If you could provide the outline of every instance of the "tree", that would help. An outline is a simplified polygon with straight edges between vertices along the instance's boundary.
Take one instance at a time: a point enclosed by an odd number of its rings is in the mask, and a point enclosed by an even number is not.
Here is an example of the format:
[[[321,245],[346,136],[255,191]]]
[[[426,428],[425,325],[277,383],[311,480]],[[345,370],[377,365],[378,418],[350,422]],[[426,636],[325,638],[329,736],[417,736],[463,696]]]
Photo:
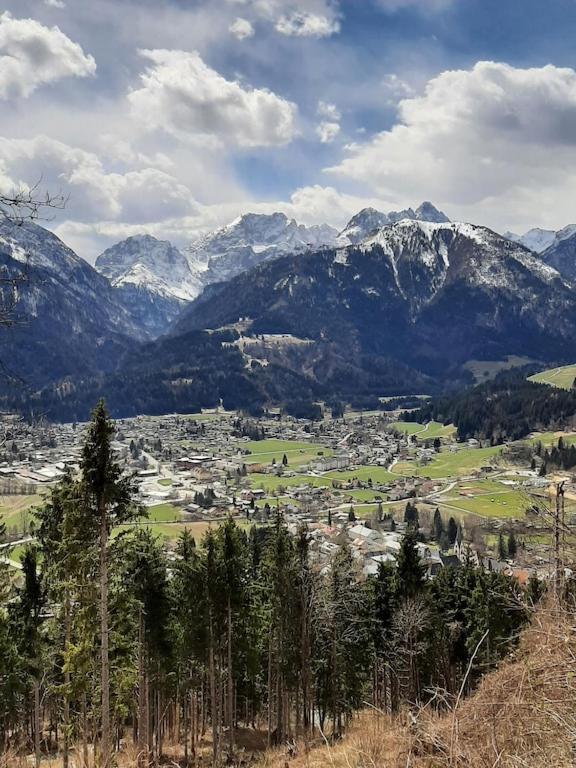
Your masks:
[[[409,528],[402,539],[401,545],[397,560],[397,584],[399,596],[403,598],[413,598],[423,591],[424,585],[425,567],[421,563],[417,545],[417,535],[414,529]]]
[[[288,459],[286,454],[284,454],[282,458],[282,464],[284,467],[288,466]]]
[[[497,548],[498,560],[505,560],[507,556],[508,552],[506,546],[503,535],[501,532],[498,537],[498,543]]]
[[[434,538],[439,545],[443,537],[444,531],[444,526],[441,514],[439,508],[437,507],[434,512],[433,525],[433,530]]]
[[[133,519],[139,513],[132,500],[134,489],[132,479],[124,476],[122,468],[114,456],[111,443],[115,430],[106,410],[104,401],[100,400],[93,412],[83,448],[81,461],[83,500],[86,517],[97,520],[100,573],[100,634],[101,670],[101,768],[107,768],[111,759],[110,688],[109,647],[108,580],[108,543],[111,526]]]
[[[517,543],[514,531],[511,531],[508,538],[508,544],[507,546],[508,554],[511,559],[515,559],[517,552]]]
[[[36,767],[40,767],[41,755],[41,744],[42,730],[40,704],[43,667],[41,656],[43,642],[40,631],[42,620],[42,610],[45,604],[45,592],[38,569],[37,560],[37,552],[35,546],[27,546],[21,559],[24,584],[20,590],[16,611],[16,618],[19,627],[20,643],[20,652],[25,661],[27,674],[32,681],[34,704],[33,726],[35,761]]]
[[[351,505],[349,509],[348,516],[348,521],[352,523],[356,523],[356,516],[354,511],[354,507]]]
[[[419,520],[418,511],[416,505],[409,501],[408,501],[405,508],[404,521],[408,527],[418,528],[419,524]]]

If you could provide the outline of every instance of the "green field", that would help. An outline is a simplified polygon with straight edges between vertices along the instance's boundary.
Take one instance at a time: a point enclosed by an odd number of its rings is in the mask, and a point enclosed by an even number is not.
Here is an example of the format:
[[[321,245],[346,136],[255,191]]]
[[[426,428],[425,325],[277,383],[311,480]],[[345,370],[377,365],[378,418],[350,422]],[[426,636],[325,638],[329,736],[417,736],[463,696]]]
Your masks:
[[[290,488],[296,486],[300,486],[309,485],[317,487],[331,487],[331,480],[326,478],[326,476],[321,477],[301,474],[292,476],[282,476],[268,475],[260,473],[251,473],[249,477],[251,487],[255,489],[262,489],[271,494],[279,488]]]
[[[184,530],[188,530],[198,544],[201,542],[207,530],[211,528],[215,530],[222,524],[223,521],[211,522],[199,521],[201,522],[179,523],[140,523],[138,527],[147,528],[153,533],[168,541],[173,542],[178,539]],[[240,520],[235,520],[238,527],[248,530],[255,524]]]
[[[158,484],[159,484],[163,486],[171,486],[173,482],[174,481],[170,478],[162,478],[158,480]]]
[[[547,384],[555,387],[567,389],[571,388],[576,377],[576,364],[546,370],[529,377],[530,381]]]
[[[6,526],[8,532],[15,529],[19,531],[27,530],[31,516],[31,510],[42,502],[44,496],[40,495],[0,495],[0,519]]]
[[[444,425],[438,422],[432,421],[425,425],[420,423],[412,422],[395,422],[389,425],[390,428],[402,433],[406,433],[410,436],[415,435],[422,440],[446,437],[452,437],[456,431],[454,425]]]
[[[457,511],[473,514],[488,518],[523,518],[526,508],[530,506],[530,497],[521,490],[511,489],[501,485],[493,489],[489,486],[497,486],[498,484],[483,485],[482,483],[471,483],[469,488],[460,486],[459,490],[464,493],[471,493],[473,496],[456,494],[454,492],[442,497],[442,503],[445,508],[453,508]]]
[[[412,462],[402,462],[394,466],[394,473],[402,475],[412,475],[421,477],[440,478],[456,477],[468,474],[481,468],[484,464],[489,463],[502,452],[501,446],[483,448],[463,448],[455,452],[445,450],[438,454],[426,466],[419,466]]]
[[[295,441],[272,439],[258,441],[251,441],[240,444],[240,448],[249,450],[250,454],[245,456],[245,464],[270,464],[275,460],[277,464],[281,464],[284,454],[288,458],[288,467],[296,467],[307,463],[314,459],[319,458],[319,455],[328,456],[332,455],[332,451],[324,446],[317,444]]]
[[[164,522],[181,521],[181,510],[170,503],[161,503],[163,504],[154,505],[147,508],[148,514],[148,520],[151,522],[165,523]]]
[[[377,466],[362,466],[353,470],[335,471],[326,473],[323,477],[330,480],[335,480],[343,483],[356,479],[366,483],[369,479],[375,484],[386,484],[397,479],[397,476],[383,467]]]
[[[540,442],[547,447],[557,444],[559,438],[562,437],[565,445],[571,445],[576,443],[576,433],[552,432],[542,432],[540,433],[533,433],[530,437],[530,441],[534,443]]]

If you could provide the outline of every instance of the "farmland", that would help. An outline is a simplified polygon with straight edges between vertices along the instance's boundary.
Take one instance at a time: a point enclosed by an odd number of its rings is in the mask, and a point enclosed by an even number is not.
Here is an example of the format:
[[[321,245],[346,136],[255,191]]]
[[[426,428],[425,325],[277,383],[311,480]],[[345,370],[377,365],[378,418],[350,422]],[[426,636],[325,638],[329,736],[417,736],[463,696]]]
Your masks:
[[[452,437],[456,431],[454,425],[444,425],[438,422],[432,421],[424,425],[416,422],[400,422],[389,424],[390,428],[409,436],[416,435],[420,440],[433,439],[437,437],[444,438]]]
[[[27,530],[32,516],[31,512],[33,508],[42,502],[43,496],[39,494],[33,495],[4,495],[0,496],[0,521],[5,524],[8,532],[23,532]]]
[[[529,380],[537,383],[541,383],[560,388],[568,389],[572,388],[576,375],[576,364],[575,364],[542,371],[529,377]]]
[[[287,440],[272,439],[257,441],[242,442],[239,447],[250,452],[245,457],[245,464],[281,464],[284,456],[286,456],[289,467],[300,466],[320,457],[332,455],[332,451],[319,444]]]
[[[498,482],[478,480],[467,483],[461,483],[449,493],[441,497],[443,506],[447,509],[488,518],[523,518],[527,507],[531,505],[530,496],[522,490]]]
[[[395,465],[394,470],[396,474],[416,476],[416,477],[447,478],[462,476],[477,470],[486,464],[497,460],[502,450],[500,446],[482,448],[462,448],[455,451],[444,451],[438,454],[427,464],[420,466],[414,462],[402,462]]]

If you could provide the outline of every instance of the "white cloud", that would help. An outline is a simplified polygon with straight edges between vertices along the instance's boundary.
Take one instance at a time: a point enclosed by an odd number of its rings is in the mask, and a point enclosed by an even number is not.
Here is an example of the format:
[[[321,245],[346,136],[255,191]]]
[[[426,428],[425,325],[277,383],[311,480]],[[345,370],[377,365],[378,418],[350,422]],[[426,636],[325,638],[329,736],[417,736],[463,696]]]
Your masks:
[[[393,97],[408,97],[414,95],[414,90],[411,85],[397,75],[393,73],[384,76],[382,83],[386,90],[390,92]]]
[[[399,122],[389,130],[380,133],[368,142],[351,145],[349,156],[331,171],[363,183],[377,193],[404,203],[423,198],[451,206],[459,217],[477,221],[487,221],[498,227],[551,222],[555,225],[574,219],[572,200],[576,191],[576,71],[547,65],[541,68],[520,69],[500,63],[480,62],[471,70],[445,72],[430,80],[423,95],[402,100],[399,105]],[[503,216],[512,212],[511,219],[504,221]]]
[[[336,105],[320,100],[318,103],[317,114],[334,122],[340,121],[341,114]]]
[[[33,139],[0,139],[0,186],[5,190],[17,187],[24,187],[41,179],[43,187],[54,193],[60,190],[69,197],[65,216],[86,221],[115,220],[135,223],[161,220],[190,214],[196,206],[188,188],[171,175],[157,168],[137,168],[123,173],[107,172],[97,155],[44,136],[39,136]]]
[[[251,88],[225,78],[205,64],[197,52],[159,50],[144,50],[140,52],[152,63],[141,76],[142,87],[131,92],[129,99],[136,117],[151,129],[163,129],[184,141],[188,140],[210,144],[217,143],[228,146],[252,147],[288,144],[296,134],[296,106],[266,89]]]
[[[40,85],[54,82],[67,77],[86,77],[95,73],[96,65],[92,56],[85,54],[80,46],[69,38],[56,26],[49,28],[32,19],[15,19],[7,12],[0,14],[0,98],[18,97],[27,97]]]
[[[295,11],[289,14],[280,16],[275,25],[276,30],[282,34],[287,36],[320,38],[330,36],[340,31],[340,22],[337,20],[324,15],[302,11]]]
[[[239,40],[243,40],[252,37],[255,33],[254,28],[250,21],[239,17],[230,25],[229,30],[231,34]]]
[[[49,7],[59,9],[63,9],[67,6],[63,0],[44,0],[44,4]]]
[[[316,126],[316,133],[319,138],[321,143],[332,143],[340,132],[340,125],[336,122],[323,121]]]

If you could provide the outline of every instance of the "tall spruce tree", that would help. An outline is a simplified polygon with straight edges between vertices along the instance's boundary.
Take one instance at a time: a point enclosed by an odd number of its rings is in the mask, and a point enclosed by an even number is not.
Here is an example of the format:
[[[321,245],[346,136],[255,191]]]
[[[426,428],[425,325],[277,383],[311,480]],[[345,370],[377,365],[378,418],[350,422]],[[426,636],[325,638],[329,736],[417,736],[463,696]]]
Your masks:
[[[95,519],[98,525],[100,609],[100,642],[101,662],[100,675],[101,697],[101,768],[108,768],[111,760],[110,681],[109,640],[109,604],[108,542],[112,525],[123,523],[135,517],[139,513],[133,502],[134,488],[132,480],[124,474],[123,468],[114,456],[112,444],[115,428],[109,417],[102,399],[93,411],[82,452],[81,467],[84,511],[90,523]]]

